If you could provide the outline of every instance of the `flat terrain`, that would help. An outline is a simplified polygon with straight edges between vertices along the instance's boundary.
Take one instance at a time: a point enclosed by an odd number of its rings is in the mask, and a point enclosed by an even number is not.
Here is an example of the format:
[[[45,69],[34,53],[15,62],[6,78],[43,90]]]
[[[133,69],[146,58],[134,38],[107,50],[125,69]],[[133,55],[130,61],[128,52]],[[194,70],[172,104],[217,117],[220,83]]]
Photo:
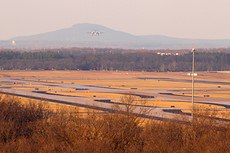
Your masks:
[[[190,118],[191,116],[191,76],[189,76],[184,72],[143,72],[89,71],[0,71],[0,92],[10,94],[22,97],[47,100],[54,103],[64,104],[73,106],[79,109],[88,108],[99,111],[111,111],[115,104],[124,110],[127,106],[124,97],[131,95],[136,102],[132,103],[135,113],[138,113],[144,109],[149,110],[142,116],[146,118],[151,118],[159,120],[166,119],[178,119],[178,113],[181,113],[183,117]],[[228,115],[230,106],[230,73],[222,72],[198,72],[198,76],[195,77],[195,107],[204,110],[214,110],[220,113],[219,118],[229,119]]]

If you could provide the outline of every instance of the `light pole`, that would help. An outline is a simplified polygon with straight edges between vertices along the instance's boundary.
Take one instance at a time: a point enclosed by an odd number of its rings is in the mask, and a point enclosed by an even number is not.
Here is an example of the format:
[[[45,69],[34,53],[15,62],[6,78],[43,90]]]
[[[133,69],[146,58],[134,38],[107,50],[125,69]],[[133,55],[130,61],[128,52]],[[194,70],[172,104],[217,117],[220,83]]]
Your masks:
[[[193,56],[192,69],[192,120],[193,122],[194,114],[194,75],[195,63],[195,59],[194,61],[195,57],[194,59],[195,50],[193,47],[192,52],[193,52]]]

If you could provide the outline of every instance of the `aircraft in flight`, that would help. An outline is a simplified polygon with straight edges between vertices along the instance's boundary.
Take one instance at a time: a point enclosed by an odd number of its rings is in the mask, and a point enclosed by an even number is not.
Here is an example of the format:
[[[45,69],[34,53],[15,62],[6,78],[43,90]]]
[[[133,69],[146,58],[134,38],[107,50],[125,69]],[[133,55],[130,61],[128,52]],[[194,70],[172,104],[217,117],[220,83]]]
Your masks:
[[[90,32],[89,33],[93,36],[98,36],[103,33],[104,32],[102,32],[95,30]]]

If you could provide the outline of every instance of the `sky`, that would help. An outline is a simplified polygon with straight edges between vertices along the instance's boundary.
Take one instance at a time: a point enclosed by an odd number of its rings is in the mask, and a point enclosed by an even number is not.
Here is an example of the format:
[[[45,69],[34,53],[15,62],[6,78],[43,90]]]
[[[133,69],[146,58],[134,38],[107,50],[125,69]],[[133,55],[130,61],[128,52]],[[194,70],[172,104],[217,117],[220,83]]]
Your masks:
[[[164,35],[173,37],[184,38],[217,39],[230,39],[230,22],[229,18],[230,12],[230,0],[0,0],[0,40],[4,40],[19,36],[24,36],[42,33],[70,27],[75,24],[82,23],[89,23],[102,25],[115,30],[126,32],[136,35]]]

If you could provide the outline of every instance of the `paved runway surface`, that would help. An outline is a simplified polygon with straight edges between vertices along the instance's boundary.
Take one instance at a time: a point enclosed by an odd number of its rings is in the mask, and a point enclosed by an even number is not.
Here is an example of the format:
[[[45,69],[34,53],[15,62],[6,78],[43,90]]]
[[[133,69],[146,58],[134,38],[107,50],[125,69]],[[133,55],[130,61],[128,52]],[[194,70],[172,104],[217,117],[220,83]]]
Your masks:
[[[58,83],[54,83],[35,81],[27,81],[20,78],[3,77],[0,78],[0,82],[5,83],[5,86],[0,86],[0,92],[15,95],[33,98],[38,99],[43,99],[48,100],[53,102],[62,103],[84,107],[92,108],[100,110],[111,111],[115,104],[104,101],[96,101],[95,99],[82,97],[66,96],[50,94],[35,92],[31,90],[10,89],[16,81],[18,85],[28,85],[32,84],[38,86],[49,86],[65,88],[86,89],[91,92],[101,92],[130,94],[130,93],[138,95],[149,96],[154,96],[154,98],[148,98],[154,100],[158,99],[159,100],[183,102],[191,102],[191,97],[187,96],[183,96],[166,94],[161,94],[170,92],[165,90],[141,90],[121,89],[107,88],[94,86],[75,84]],[[169,119],[174,120],[176,117],[179,121],[178,115],[171,110],[178,110],[178,108],[159,108],[148,106],[149,107],[143,106],[138,106],[134,106],[134,113],[139,113],[144,109],[148,109],[147,113],[143,115],[143,117],[156,119],[160,120],[165,119]],[[226,106],[225,107],[230,109],[230,98],[215,98],[195,97],[195,103],[203,103]],[[126,105],[119,103],[119,107],[125,109]],[[190,118],[190,116],[185,114],[184,117]],[[211,81],[205,82],[208,83],[212,83]],[[7,86],[7,84],[11,84],[11,86]],[[182,109],[189,109],[187,108],[179,108]],[[179,81],[184,81],[183,79]],[[38,79],[40,78],[35,78]],[[175,80],[178,81],[180,80]]]

